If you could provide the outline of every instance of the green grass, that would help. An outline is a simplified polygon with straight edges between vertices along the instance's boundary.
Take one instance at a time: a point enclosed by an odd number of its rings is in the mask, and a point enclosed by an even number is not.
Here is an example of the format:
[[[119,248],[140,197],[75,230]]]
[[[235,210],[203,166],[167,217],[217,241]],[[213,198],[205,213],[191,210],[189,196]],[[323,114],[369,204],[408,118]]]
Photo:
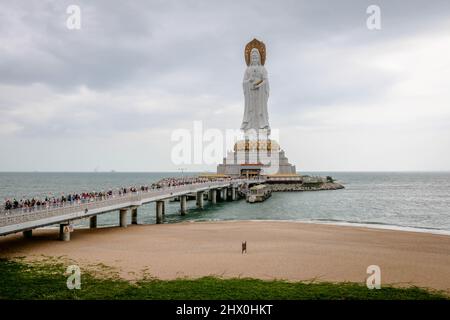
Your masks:
[[[10,260],[0,259],[0,299],[168,299],[231,299],[235,300],[248,299],[393,299],[449,299],[444,293],[428,291],[417,287],[403,288],[384,287],[379,290],[369,290],[363,285],[352,283],[313,283],[277,281],[265,281],[245,278],[223,279],[212,277],[206,277],[194,280],[186,279],[180,279],[168,281],[159,280],[144,276],[142,280],[133,283],[121,279],[105,266],[99,265],[100,270],[82,270],[81,290],[69,290],[66,286],[67,275],[64,273],[68,264],[57,260],[28,263],[18,260]]]

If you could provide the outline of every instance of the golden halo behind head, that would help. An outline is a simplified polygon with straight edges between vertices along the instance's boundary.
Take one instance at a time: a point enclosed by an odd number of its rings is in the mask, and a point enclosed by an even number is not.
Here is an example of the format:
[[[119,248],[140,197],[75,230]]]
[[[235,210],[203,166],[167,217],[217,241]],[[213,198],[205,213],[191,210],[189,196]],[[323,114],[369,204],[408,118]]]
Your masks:
[[[245,46],[245,58],[247,66],[250,64],[250,54],[252,49],[254,48],[258,49],[259,53],[260,53],[261,63],[263,65],[265,64],[266,56],[266,48],[264,43],[260,41],[255,38],[251,41]]]

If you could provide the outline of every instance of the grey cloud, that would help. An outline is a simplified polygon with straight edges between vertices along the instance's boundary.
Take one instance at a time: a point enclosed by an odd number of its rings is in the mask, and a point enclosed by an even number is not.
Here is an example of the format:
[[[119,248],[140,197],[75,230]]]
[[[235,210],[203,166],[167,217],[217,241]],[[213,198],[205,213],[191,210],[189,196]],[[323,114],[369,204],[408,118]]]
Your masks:
[[[115,1],[78,1],[82,11],[82,31],[70,31],[65,28],[65,8],[73,1],[17,1],[5,6],[0,33],[4,40],[27,39],[11,50],[0,53],[0,82],[5,83],[27,84],[35,82],[45,83],[54,87],[86,85],[92,88],[107,89],[132,82],[138,84],[142,78],[153,79],[176,70],[202,73],[207,77],[217,77],[216,66],[242,64],[242,45],[255,35],[265,39],[269,47],[269,52],[288,49],[291,44],[296,46],[319,41],[328,41],[341,35],[347,35],[347,46],[360,46],[369,42],[402,35],[406,32],[414,33],[420,27],[447,18],[450,6],[447,1],[435,1],[431,7],[424,1],[378,1],[383,9],[383,22],[386,30],[378,36],[368,33],[365,27],[365,9],[371,1],[342,1],[335,3],[320,1],[311,2],[289,1],[250,1],[235,3],[219,1],[135,1],[131,2]],[[229,68],[219,74],[221,79],[231,80]],[[211,85],[208,89],[223,93],[218,86]],[[195,89],[184,83],[188,91]],[[9,30],[10,24],[18,30]]]
[[[336,105],[365,105],[369,102],[383,101],[390,90],[399,80],[398,75],[351,60],[367,47],[386,44],[422,34],[432,33],[450,20],[450,2],[446,0],[426,1],[379,0],[305,1],[286,0],[282,1],[257,0],[245,1],[196,0],[178,1],[112,1],[66,0],[60,1],[21,0],[2,3],[0,13],[0,85],[5,91],[0,93],[0,123],[12,123],[22,128],[16,135],[21,138],[63,136],[102,135],[153,128],[170,128],[188,124],[192,120],[204,120],[215,126],[239,125],[241,114],[224,113],[217,117],[212,116],[220,107],[243,104],[241,82],[244,69],[243,50],[244,44],[255,36],[266,43],[268,52],[267,63],[271,83],[270,112],[278,125],[305,125],[300,113],[317,107],[330,108]],[[135,107],[139,102],[136,95],[146,91],[150,100],[153,93],[176,98],[170,105],[145,111]],[[366,7],[376,3],[382,8],[382,31],[371,32],[366,29]],[[72,32],[66,28],[66,7],[71,4],[79,4],[82,11],[82,30]],[[98,100],[75,103],[70,100],[83,87],[100,94]],[[44,118],[38,114],[48,103],[55,110]],[[101,94],[111,94],[111,99],[103,100]],[[38,83],[36,90],[28,89]],[[38,122],[30,120],[34,114]]]

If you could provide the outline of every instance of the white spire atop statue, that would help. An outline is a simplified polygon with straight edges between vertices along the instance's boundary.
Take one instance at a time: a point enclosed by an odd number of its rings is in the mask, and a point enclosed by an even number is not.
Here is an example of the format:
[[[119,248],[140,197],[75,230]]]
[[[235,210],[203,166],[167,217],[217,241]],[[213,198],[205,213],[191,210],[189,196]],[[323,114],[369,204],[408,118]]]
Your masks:
[[[244,76],[243,83],[243,87],[245,99],[245,105],[243,121],[241,127],[247,137],[255,134],[262,134],[266,136],[270,135],[270,128],[268,120],[268,112],[267,105],[269,94],[269,84],[267,71],[264,66],[266,53],[264,44],[256,39],[254,39],[246,45],[245,51],[245,55],[247,66]]]

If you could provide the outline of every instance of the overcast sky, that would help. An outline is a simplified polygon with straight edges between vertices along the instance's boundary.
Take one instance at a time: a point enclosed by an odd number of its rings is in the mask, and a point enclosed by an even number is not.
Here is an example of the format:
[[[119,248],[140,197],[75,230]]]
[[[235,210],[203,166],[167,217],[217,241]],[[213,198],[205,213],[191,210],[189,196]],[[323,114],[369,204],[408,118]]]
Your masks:
[[[450,1],[437,1],[330,1],[219,1],[209,0],[187,1],[28,1],[2,1],[0,6],[0,171],[91,171],[95,169],[106,171],[156,171],[177,170],[180,166],[171,162],[172,132],[180,128],[192,129],[193,121],[203,121],[204,128],[235,129],[241,125],[244,105],[241,81],[246,66],[243,55],[244,45],[255,37],[265,42],[267,49],[266,65],[270,82],[269,115],[271,127],[280,130],[280,143],[292,163],[301,171],[374,170],[450,170]],[[67,7],[73,3],[81,7],[81,30],[71,30],[66,27]],[[375,3],[381,7],[381,30],[368,30],[366,7]],[[184,165],[190,170],[216,170],[212,165]]]

